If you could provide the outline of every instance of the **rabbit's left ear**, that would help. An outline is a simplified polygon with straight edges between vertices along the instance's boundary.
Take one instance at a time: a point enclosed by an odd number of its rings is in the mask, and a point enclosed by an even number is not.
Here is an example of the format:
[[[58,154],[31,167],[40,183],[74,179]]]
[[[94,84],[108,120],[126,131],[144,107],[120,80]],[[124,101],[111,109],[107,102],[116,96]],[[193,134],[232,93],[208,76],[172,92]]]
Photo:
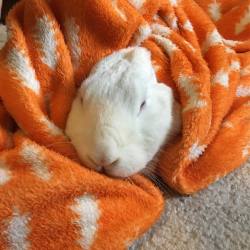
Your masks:
[[[143,81],[148,85],[154,84],[158,82],[157,81],[153,66],[151,60],[151,55],[150,51],[145,48],[141,47],[134,47],[133,49],[127,52],[124,56],[124,58],[130,62],[130,67],[129,67],[131,72],[137,79],[141,79],[141,81]]]

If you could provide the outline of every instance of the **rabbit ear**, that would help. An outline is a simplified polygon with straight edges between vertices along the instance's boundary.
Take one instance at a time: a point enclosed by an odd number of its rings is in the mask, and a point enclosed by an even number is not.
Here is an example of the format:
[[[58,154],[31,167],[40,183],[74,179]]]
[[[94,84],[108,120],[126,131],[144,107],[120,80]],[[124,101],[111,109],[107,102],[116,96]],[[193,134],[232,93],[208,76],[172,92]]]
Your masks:
[[[104,58],[98,63],[94,66],[91,72],[91,74],[106,72],[112,70],[112,72],[117,71],[115,70],[122,71],[129,70],[134,73],[138,76],[140,76],[146,79],[148,80],[151,79],[150,83],[151,82],[156,83],[156,80],[151,61],[151,56],[150,52],[146,49],[141,47],[128,47],[130,48],[122,49]]]
[[[148,85],[157,82],[151,61],[151,56],[150,52],[146,49],[141,47],[130,47],[128,48],[119,50],[104,58],[92,68],[88,80],[85,84],[89,82],[89,80],[94,81],[104,80],[104,78],[108,78],[108,82],[114,82],[120,80],[123,75],[125,71],[127,77],[133,80],[140,79]]]
[[[151,54],[147,49],[140,47],[131,47],[117,51],[102,59],[92,70],[88,78],[82,84],[80,89],[81,95],[90,96],[108,97],[112,92],[112,98],[118,97],[116,98],[127,103],[130,102],[130,106],[138,106],[138,102],[146,98],[147,93],[150,86],[157,83],[155,73],[151,61]],[[116,90],[120,88],[120,92]]]
[[[132,75],[135,75],[131,78],[141,79],[141,82],[143,82],[148,85],[154,84],[157,83],[156,75],[155,74],[151,60],[151,54],[147,49],[140,47],[134,47],[133,49],[129,51],[124,55],[124,59],[128,60],[130,64],[129,70],[130,70]]]
[[[92,68],[91,73],[92,74],[96,73],[97,72],[103,72],[108,70],[112,68],[118,64],[119,64],[122,60],[123,62],[127,54],[134,50],[134,48],[132,47],[130,48],[122,49],[118,51],[111,54],[112,55],[107,56],[102,59]]]
[[[129,66],[129,62],[128,61],[124,59],[124,55],[129,51],[133,49],[131,48],[129,49],[123,49],[113,53],[110,55],[105,57],[98,62],[92,69],[87,79],[82,83],[81,88],[82,90],[89,86],[89,85],[93,85],[93,84],[102,86],[107,84],[111,87],[113,85],[121,79],[123,73],[127,70]]]

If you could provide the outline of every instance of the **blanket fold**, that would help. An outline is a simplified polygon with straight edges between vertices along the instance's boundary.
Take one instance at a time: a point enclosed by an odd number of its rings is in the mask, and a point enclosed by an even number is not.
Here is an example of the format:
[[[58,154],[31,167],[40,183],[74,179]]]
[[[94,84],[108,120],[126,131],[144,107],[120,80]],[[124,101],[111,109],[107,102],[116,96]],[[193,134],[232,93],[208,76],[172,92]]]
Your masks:
[[[158,80],[172,87],[175,91],[175,95],[181,104],[183,125],[182,132],[170,145],[165,147],[161,156],[157,172],[173,189],[186,194],[196,192],[227,174],[245,161],[250,153],[250,1],[171,0],[73,0],[21,0],[10,12],[7,19],[8,37],[7,43],[0,52],[0,194],[0,249],[124,249],[136,238],[148,229],[159,216],[163,208],[163,199],[159,190],[147,178],[137,175],[128,180],[111,179],[81,166],[75,150],[64,133],[65,123],[77,88],[87,76],[93,65],[105,56],[119,49],[130,46],[142,46],[150,50],[154,67]]]

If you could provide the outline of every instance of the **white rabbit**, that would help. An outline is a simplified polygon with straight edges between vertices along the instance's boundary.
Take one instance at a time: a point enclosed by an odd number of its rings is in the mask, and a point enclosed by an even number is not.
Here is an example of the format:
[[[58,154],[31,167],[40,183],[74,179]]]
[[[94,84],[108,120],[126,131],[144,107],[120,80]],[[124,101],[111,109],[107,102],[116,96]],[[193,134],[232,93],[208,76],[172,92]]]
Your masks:
[[[108,175],[115,177],[128,177],[144,169],[154,156],[163,144],[169,140],[170,136],[179,132],[181,125],[180,112],[179,105],[175,102],[171,88],[163,84],[158,83],[152,65],[150,52],[144,48],[138,47],[130,47],[132,48],[123,49],[104,58],[93,68],[89,76],[82,84],[73,103],[68,118],[65,132],[71,140],[81,160],[87,167],[104,172]]]

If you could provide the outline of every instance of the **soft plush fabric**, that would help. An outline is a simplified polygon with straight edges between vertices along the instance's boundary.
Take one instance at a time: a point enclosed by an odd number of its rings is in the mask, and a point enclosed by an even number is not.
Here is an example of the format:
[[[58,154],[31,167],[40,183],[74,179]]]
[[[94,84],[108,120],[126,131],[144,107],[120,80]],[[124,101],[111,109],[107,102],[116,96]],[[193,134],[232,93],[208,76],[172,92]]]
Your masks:
[[[8,42],[0,54],[0,94],[2,101],[1,112],[0,145],[1,149],[0,188],[0,249],[123,249],[135,238],[149,228],[162,211],[163,199],[157,188],[142,176],[136,176],[131,180],[114,180],[89,170],[80,165],[74,149],[63,133],[67,117],[76,89],[88,74],[92,66],[102,57],[123,47],[140,45],[150,49],[158,79],[174,88],[183,109],[183,126],[182,135],[169,146],[165,148],[159,163],[159,174],[173,188],[182,193],[191,193],[201,189],[228,173],[245,161],[249,155],[250,127],[249,80],[250,48],[249,1],[222,1],[216,4],[212,1],[197,1],[200,6],[192,0],[177,1],[159,0],[135,1],[121,0],[49,0],[22,0],[10,13],[7,19]]]
[[[106,177],[89,170],[80,165],[74,150],[63,133],[64,124],[76,89],[72,64],[69,50],[64,41],[65,38],[59,29],[59,25],[45,1],[25,1],[16,6],[8,18],[8,42],[1,52],[0,81],[0,93],[2,99],[0,117],[1,124],[0,135],[0,249],[73,249],[124,249],[133,240],[148,229],[158,217],[163,207],[163,199],[159,190],[151,183],[140,175],[128,180],[117,180]],[[68,39],[77,39],[77,28],[74,19],[70,18],[65,20],[68,31],[74,34],[68,34]],[[78,41],[72,40],[72,46],[79,46]],[[16,129],[12,117],[18,125],[18,131],[13,134]],[[72,54],[77,55],[78,50],[71,50]],[[2,25],[0,32],[5,33]]]
[[[161,158],[159,169],[161,177],[172,187],[182,193],[192,193],[205,187],[224,176],[247,160],[249,155],[250,137],[250,75],[249,71],[250,59],[250,27],[249,23],[250,1],[196,1],[186,0],[182,1],[162,1],[158,15],[154,17],[155,22],[162,22],[162,20],[157,21],[159,16],[169,24],[169,29],[156,25],[152,27],[153,37],[144,43],[153,48],[155,55],[159,51],[159,55],[154,58],[157,66],[159,79],[176,87],[177,95],[182,105],[182,111],[183,125],[182,136],[166,149]]]

